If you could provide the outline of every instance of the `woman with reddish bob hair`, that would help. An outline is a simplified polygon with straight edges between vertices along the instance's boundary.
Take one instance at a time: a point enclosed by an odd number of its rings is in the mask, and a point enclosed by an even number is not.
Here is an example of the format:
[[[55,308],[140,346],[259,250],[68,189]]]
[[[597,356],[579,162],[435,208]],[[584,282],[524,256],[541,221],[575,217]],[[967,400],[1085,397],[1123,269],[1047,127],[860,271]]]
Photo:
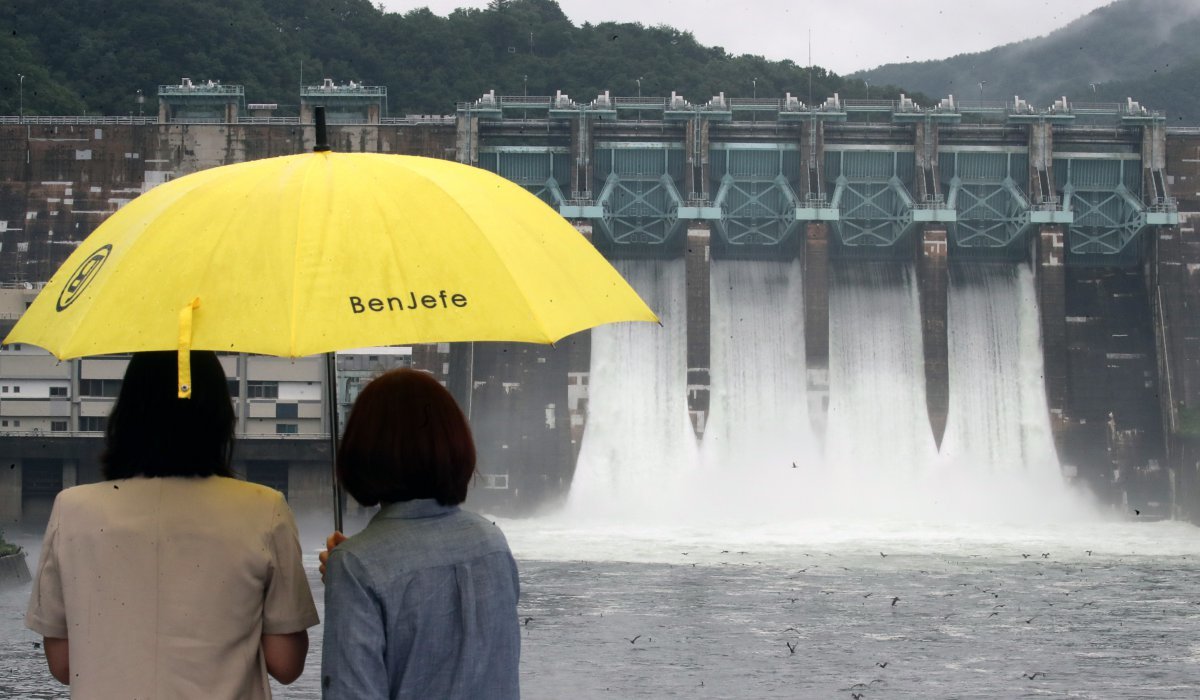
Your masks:
[[[389,371],[367,384],[353,406],[339,447],[337,477],[347,492],[362,505],[382,507],[362,531],[348,538],[334,532],[321,559],[326,589],[322,677],[323,699],[418,698],[519,698],[518,670],[520,645],[517,611],[519,588],[517,568],[503,533],[490,520],[460,509],[475,473],[475,448],[467,420],[447,390],[429,374],[409,369]]]

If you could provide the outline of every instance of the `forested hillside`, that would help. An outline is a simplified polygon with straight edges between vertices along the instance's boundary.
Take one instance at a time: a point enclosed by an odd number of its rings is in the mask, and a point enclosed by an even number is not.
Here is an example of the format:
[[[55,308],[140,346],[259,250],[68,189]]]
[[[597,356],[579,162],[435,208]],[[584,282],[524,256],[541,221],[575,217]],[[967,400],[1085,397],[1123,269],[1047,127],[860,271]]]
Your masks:
[[[153,113],[158,84],[177,84],[181,77],[244,85],[248,101],[279,103],[281,112],[296,111],[300,84],[318,84],[327,76],[341,85],[350,80],[388,87],[390,114],[454,112],[455,102],[474,99],[491,88],[499,94],[553,94],[557,89],[585,102],[605,90],[624,95],[641,93],[666,96],[673,90],[698,103],[722,91],[731,96],[780,96],[789,91],[807,101],[810,87],[816,102],[837,91],[844,97],[864,97],[867,85],[814,67],[810,78],[807,68],[790,61],[774,62],[755,56],[731,56],[720,47],[701,46],[690,33],[668,27],[621,23],[573,25],[553,0],[493,0],[486,9],[460,9],[444,19],[423,8],[406,14],[386,13],[366,0],[173,0],[167,3],[138,0],[5,0],[0,6],[0,114],[18,113],[18,74],[24,74],[23,102],[25,114],[136,114],[138,89],[147,96],[146,110]],[[871,97],[897,96],[899,89],[871,80]]]
[[[1130,97],[1153,109],[1166,111],[1169,124],[1200,123],[1200,10],[1200,0],[1120,0],[1096,10],[1058,30],[1041,37],[998,47],[985,52],[959,55],[945,60],[886,65],[853,75],[866,80],[902,84],[936,98],[951,94],[963,100],[979,100],[981,92],[985,100],[1011,100],[1015,94],[1040,106],[1049,105],[1053,99],[1065,95],[1074,102],[1123,102]],[[1029,13],[1030,26],[1036,28],[1037,14]],[[1016,4],[1013,11],[1024,11]]]

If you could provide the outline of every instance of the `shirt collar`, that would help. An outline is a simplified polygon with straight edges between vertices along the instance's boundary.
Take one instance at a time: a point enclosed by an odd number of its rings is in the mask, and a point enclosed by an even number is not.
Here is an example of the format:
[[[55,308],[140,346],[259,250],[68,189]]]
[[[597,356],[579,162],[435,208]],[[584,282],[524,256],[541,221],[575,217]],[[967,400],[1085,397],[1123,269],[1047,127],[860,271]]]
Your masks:
[[[443,516],[458,511],[458,505],[443,506],[434,499],[416,499],[384,505],[372,519],[380,518],[393,519],[417,519]]]

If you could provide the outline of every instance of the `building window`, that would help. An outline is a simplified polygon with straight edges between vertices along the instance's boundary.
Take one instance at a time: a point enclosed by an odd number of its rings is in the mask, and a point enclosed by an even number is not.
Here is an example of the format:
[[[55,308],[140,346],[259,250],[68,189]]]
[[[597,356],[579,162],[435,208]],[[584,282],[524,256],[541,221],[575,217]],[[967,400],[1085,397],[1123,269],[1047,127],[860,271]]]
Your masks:
[[[276,434],[298,434],[298,424],[292,423],[278,423],[276,426]]]
[[[254,399],[278,399],[278,381],[249,381],[247,384],[247,398]]]
[[[508,489],[508,474],[493,474],[481,473],[482,481],[482,486],[484,489],[503,490]]]
[[[49,388],[49,395],[52,397],[68,397],[68,387],[53,387],[53,386]]]
[[[50,426],[50,430],[53,432],[64,432],[68,430],[68,421],[51,421]]]
[[[9,393],[10,387],[6,385],[0,387],[0,393]]]
[[[80,395],[84,397],[116,397],[120,394],[121,380],[115,379],[82,379],[80,382]]]
[[[13,393],[20,393],[20,386],[13,386]]]
[[[228,390],[231,397],[235,398],[239,396],[239,379],[227,379],[228,386]]]
[[[283,403],[281,402],[276,404],[276,418],[293,419],[298,418],[298,404],[294,403]]]
[[[105,432],[107,425],[107,416],[83,416],[79,418],[80,424],[80,430],[84,432]]]

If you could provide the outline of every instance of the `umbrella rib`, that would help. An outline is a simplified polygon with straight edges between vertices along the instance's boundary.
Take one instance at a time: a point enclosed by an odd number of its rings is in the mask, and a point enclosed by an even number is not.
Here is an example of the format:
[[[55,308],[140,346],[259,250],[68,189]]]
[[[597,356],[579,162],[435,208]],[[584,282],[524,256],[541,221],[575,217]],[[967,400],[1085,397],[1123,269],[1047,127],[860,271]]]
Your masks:
[[[552,343],[555,339],[551,338],[537,312],[534,304],[530,303],[530,296],[519,279],[508,273],[508,278],[526,304],[536,320],[536,326],[543,340],[540,342]],[[475,216],[469,211],[455,198],[449,197],[449,201],[474,225],[482,231],[487,227],[482,226]],[[483,238],[494,257],[502,262],[506,262],[505,256],[501,254],[500,250],[489,237],[485,236]],[[435,182],[440,189],[441,185],[437,178],[425,175],[425,179]],[[508,265],[502,265],[501,269],[508,270]],[[520,186],[513,183],[514,188]],[[474,166],[462,165],[469,168]],[[522,226],[522,232],[526,228]]]
[[[300,211],[301,206],[307,201],[310,179],[312,174],[313,166],[304,167],[304,173],[296,208],[296,223],[294,231],[291,296],[289,326],[288,357],[297,357],[296,346],[296,340],[298,312],[298,301],[300,296],[297,292],[299,285],[300,271],[301,247],[300,243],[304,227],[306,222]],[[327,162],[332,152],[326,151],[312,154],[306,154],[302,157],[310,164],[317,162]]]

